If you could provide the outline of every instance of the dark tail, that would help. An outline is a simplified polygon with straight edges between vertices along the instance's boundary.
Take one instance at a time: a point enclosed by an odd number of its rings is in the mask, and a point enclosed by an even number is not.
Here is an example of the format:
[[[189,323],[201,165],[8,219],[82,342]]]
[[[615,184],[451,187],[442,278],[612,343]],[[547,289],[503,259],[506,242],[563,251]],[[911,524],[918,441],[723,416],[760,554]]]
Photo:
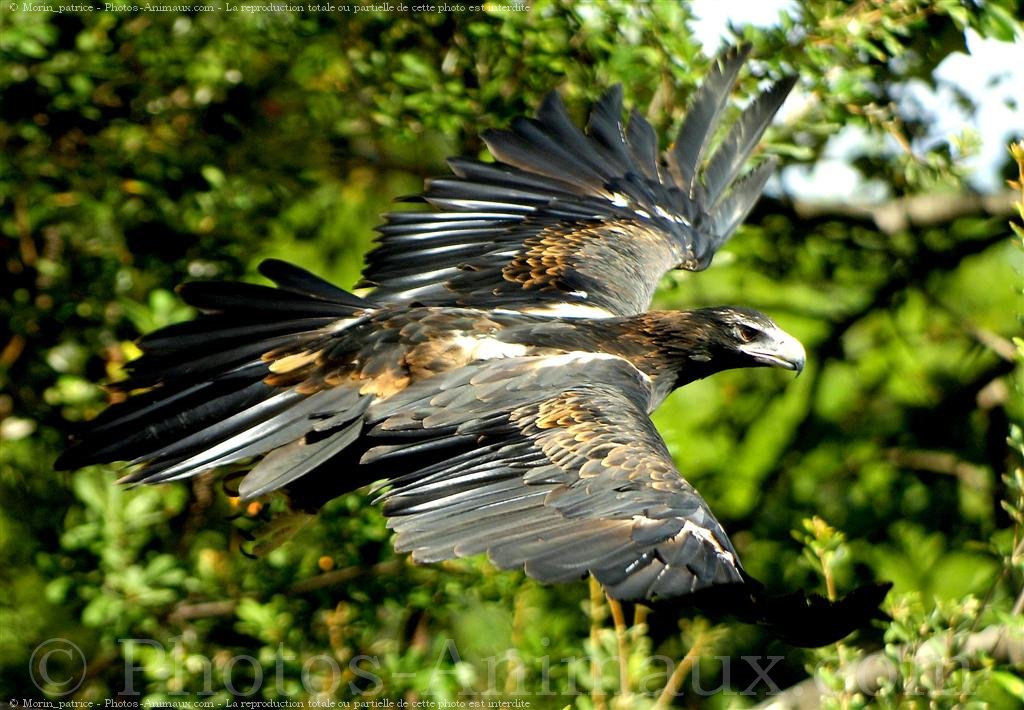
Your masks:
[[[338,417],[332,421],[345,431],[318,431],[319,457],[303,452],[313,463],[352,440],[362,404],[357,393],[343,387],[315,398],[297,388],[264,381],[272,375],[268,354],[303,350],[304,346],[336,335],[338,320],[356,319],[376,307],[372,303],[340,289],[297,267],[275,259],[262,262],[260,272],[276,283],[277,287],[225,282],[189,282],[178,288],[183,300],[203,312],[197,319],[160,329],[138,341],[144,355],[127,366],[129,377],[109,387],[124,397],[77,433],[55,464],[60,470],[123,460],[138,467],[122,479],[128,482],[156,482],[187,477],[202,471],[285,447],[309,432],[296,430],[300,422],[308,428],[311,407],[327,407],[334,412],[352,411],[352,418]],[[285,466],[279,455],[271,472],[260,480],[259,490],[245,491],[250,497],[277,488],[303,474]]]

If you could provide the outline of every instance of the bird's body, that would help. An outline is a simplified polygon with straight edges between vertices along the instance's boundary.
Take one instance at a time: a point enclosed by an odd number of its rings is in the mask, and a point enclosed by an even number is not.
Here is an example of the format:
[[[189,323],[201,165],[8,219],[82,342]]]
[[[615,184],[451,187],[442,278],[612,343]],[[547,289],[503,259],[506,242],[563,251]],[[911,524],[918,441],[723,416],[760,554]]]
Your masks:
[[[651,311],[640,315],[598,319],[549,317],[499,309],[385,306],[360,317],[333,322],[301,344],[291,344],[265,357],[271,361],[267,384],[286,384],[313,376],[303,387],[319,388],[323,369],[317,359],[327,356],[333,359],[332,383],[348,380],[362,393],[385,398],[423,380],[476,363],[506,358],[571,356],[616,357],[630,364],[639,376],[649,381],[654,394],[648,412],[655,410],[672,390],[725,369],[762,365],[801,369],[803,362],[803,347],[757,311],[732,307],[683,311]],[[732,351],[742,345],[748,346],[749,353]]]
[[[142,463],[125,480],[151,483],[188,477],[209,469],[262,456],[238,489],[246,499],[289,487],[298,501],[326,503],[325,488],[341,493],[385,477],[393,482],[384,504],[399,535],[397,545],[424,561],[488,551],[502,566],[527,566],[541,579],[567,580],[597,569],[600,558],[544,567],[496,528],[511,523],[534,545],[577,551],[550,543],[575,533],[593,538],[595,515],[584,506],[609,493],[608,524],[629,536],[607,552],[615,561],[602,565],[624,573],[623,554],[635,564],[650,552],[632,536],[651,525],[651,542],[668,541],[681,533],[701,543],[686,552],[704,561],[672,581],[690,591],[727,578],[739,580],[739,558],[703,500],[680,476],[648,416],[673,389],[728,367],[771,365],[798,370],[803,366],[803,347],[764,316],[748,309],[726,307],[595,319],[549,317],[503,309],[377,305],[348,294],[284,262],[267,262],[263,268],[281,287],[192,283],[181,290],[187,301],[216,312],[143,338],[144,356],[132,364],[132,377],[114,386],[127,393],[142,391],[93,422],[92,435],[67,452],[76,465],[115,457]],[[656,593],[655,585],[622,595],[641,599]],[[560,506],[568,500],[581,512],[566,519]],[[701,569],[724,561],[723,571],[705,576]]]
[[[124,481],[152,483],[181,479],[230,464],[251,465],[238,490],[246,499],[283,489],[298,503],[315,508],[339,494],[382,479],[382,500],[399,548],[426,562],[485,552],[499,567],[520,568],[541,581],[566,581],[593,574],[615,599],[665,599],[727,584],[751,607],[755,592],[728,537],[699,493],[681,476],[649,415],[673,389],[729,368],[770,366],[800,371],[804,361],[803,347],[760,312],[733,307],[647,312],[660,276],[672,269],[702,270],[754,204],[771,169],[771,160],[741,177],[742,169],[794,80],[776,82],[748,106],[714,153],[708,149],[748,48],[726,53],[696,95],[673,148],[659,161],[654,131],[636,112],[624,126],[620,90],[612,89],[596,104],[586,135],[573,126],[556,95],[545,99],[536,119],[517,119],[509,130],[484,135],[498,163],[453,160],[454,177],[430,181],[423,197],[436,211],[389,214],[363,275],[371,294],[360,298],[283,261],[265,261],[260,270],[277,287],[211,282],[187,282],[179,293],[204,315],[143,337],[128,379],[112,386],[127,396],[98,417],[57,462],[65,468],[124,459],[134,465]]]

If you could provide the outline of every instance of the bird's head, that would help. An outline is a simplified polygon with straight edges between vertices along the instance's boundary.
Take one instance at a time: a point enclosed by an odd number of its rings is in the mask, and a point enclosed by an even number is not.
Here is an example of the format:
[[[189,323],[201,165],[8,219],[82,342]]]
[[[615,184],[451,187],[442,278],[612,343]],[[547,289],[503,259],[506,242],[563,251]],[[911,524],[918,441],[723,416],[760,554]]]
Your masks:
[[[712,345],[719,347],[725,362],[737,362],[733,367],[776,367],[801,372],[805,364],[806,354],[804,347],[795,337],[784,331],[767,316],[755,310],[737,307],[719,307],[702,310],[714,332]]]
[[[769,317],[752,309],[737,307],[716,307],[688,311],[660,312],[659,345],[672,352],[678,376],[677,387],[723,370],[750,367],[774,367],[801,372],[807,357],[803,346],[796,338],[779,328]]]

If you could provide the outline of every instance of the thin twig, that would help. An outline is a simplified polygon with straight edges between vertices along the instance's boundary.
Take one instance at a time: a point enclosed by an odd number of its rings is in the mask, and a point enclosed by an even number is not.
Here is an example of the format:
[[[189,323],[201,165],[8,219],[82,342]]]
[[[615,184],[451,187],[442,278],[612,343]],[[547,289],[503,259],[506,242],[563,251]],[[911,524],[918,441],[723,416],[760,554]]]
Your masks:
[[[1016,347],[1011,340],[977,325],[970,319],[929,291],[923,289],[923,293],[929,303],[941,309],[958,322],[960,328],[980,344],[990,350],[999,357],[1008,362],[1015,362],[1018,356]]]
[[[709,639],[709,632],[707,628],[701,628],[685,656],[677,665],[655,703],[652,710],[661,710],[668,707],[677,694],[682,684],[683,680],[690,671]]]
[[[237,606],[237,600],[230,599],[187,604],[178,604],[167,617],[167,622],[171,624],[178,624],[197,619],[233,615]]]
[[[646,621],[650,611],[649,607],[645,606],[642,604],[636,604],[634,608],[634,627],[638,627],[646,625]]]
[[[1019,524],[1015,524],[1014,537],[1013,545],[1011,550],[1010,563],[1006,569],[1006,573],[1010,573],[1014,565],[1015,560],[1018,560],[1024,557],[1024,540],[1018,539],[1018,534]],[[1024,610],[1024,585],[1020,591],[1011,610],[1011,615],[1020,615]]]
[[[619,672],[619,680],[620,694],[627,697],[630,693],[629,660],[629,652],[627,634],[627,628],[621,603],[610,596],[606,597],[614,622],[617,644],[617,649]]]
[[[352,566],[330,571],[298,582],[289,588],[289,593],[299,594],[343,583],[347,582],[364,574],[382,575],[393,574],[401,569],[403,565],[402,560],[392,560],[376,564],[370,567]]]
[[[895,199],[875,205],[864,205],[803,201],[792,202],[793,213],[804,219],[816,218],[859,219],[872,223],[885,234],[892,234],[910,229],[943,225],[962,217],[973,216],[990,216],[995,217],[1013,215],[1016,193],[1008,190],[988,195],[980,195],[972,193],[952,194],[925,194]]]
[[[987,474],[984,468],[961,459],[954,453],[938,451],[920,450],[909,450],[898,448],[890,448],[883,451],[885,458],[897,466],[923,472],[954,476],[964,484],[976,489],[983,489],[987,483]]]
[[[600,585],[592,575],[589,579],[590,603],[590,627],[591,653],[590,657],[592,684],[592,690],[591,697],[596,710],[606,710],[606,695],[603,689],[601,673],[601,665],[599,660],[600,630],[603,615],[601,611],[603,600],[603,594]]]
[[[1015,602],[1011,610],[1011,615],[1020,615],[1024,610],[1024,586],[1022,586],[1021,590],[1017,597]]]

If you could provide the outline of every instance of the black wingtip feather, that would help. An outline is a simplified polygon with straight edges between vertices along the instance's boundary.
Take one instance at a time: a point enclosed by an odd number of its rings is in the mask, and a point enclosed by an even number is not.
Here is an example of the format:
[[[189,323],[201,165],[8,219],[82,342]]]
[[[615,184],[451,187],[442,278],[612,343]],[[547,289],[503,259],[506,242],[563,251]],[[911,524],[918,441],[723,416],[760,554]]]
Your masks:
[[[657,136],[652,126],[635,108],[630,114],[630,118],[627,130],[628,141],[634,162],[638,165],[648,179],[652,181],[661,182],[658,165],[658,143]]]
[[[735,182],[729,191],[716,208],[713,214],[713,222],[716,235],[716,248],[726,241],[744,220],[761,196],[766,183],[778,166],[778,159],[772,156]]]

